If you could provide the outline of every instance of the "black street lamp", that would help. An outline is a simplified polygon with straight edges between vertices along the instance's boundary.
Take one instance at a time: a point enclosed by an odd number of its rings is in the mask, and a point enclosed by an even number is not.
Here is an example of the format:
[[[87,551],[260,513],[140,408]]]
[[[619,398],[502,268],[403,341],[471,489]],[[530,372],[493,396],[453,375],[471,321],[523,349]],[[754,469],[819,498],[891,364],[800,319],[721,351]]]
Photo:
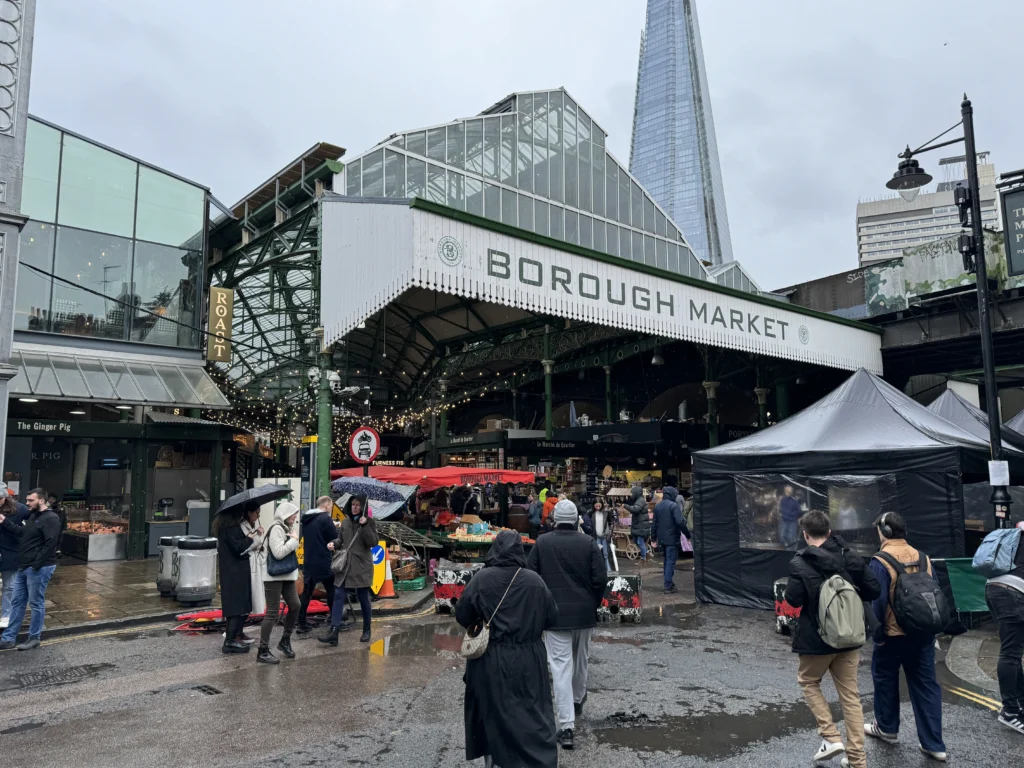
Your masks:
[[[962,121],[913,151],[908,147],[899,156],[901,160],[897,171],[886,185],[890,189],[897,190],[906,201],[912,201],[920,189],[932,180],[914,157],[925,152],[962,142],[965,148],[968,187],[957,186],[954,193],[962,227],[971,231],[961,233],[959,247],[966,271],[975,271],[979,311],[979,329],[981,337],[986,406],[989,427],[991,460],[995,462],[1003,461],[990,315],[988,278],[984,254],[984,245],[972,104],[965,94],[961,107]],[[992,485],[991,503],[995,506],[996,523],[998,527],[1008,527],[1010,517],[1010,498],[1006,485]],[[934,143],[961,124],[964,132],[963,137]]]

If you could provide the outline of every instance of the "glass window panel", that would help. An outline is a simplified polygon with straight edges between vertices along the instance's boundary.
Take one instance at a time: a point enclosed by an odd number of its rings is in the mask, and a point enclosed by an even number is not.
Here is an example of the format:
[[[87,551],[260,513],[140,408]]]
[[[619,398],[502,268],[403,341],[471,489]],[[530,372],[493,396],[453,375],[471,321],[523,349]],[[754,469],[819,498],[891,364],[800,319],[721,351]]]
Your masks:
[[[579,141],[579,209],[586,211],[593,211],[593,205],[591,188],[592,184],[591,157],[591,122],[586,113],[580,110],[578,115],[577,126]]]
[[[618,212],[617,179],[618,167],[612,158],[606,152],[605,157],[605,174],[606,218],[613,220],[617,220]]]
[[[429,200],[442,204],[446,204],[447,198],[445,176],[445,168],[428,163],[427,195]]]
[[[566,205],[576,207],[579,201],[578,188],[578,146],[577,121],[574,102],[566,98],[563,119],[563,145],[565,153],[564,168],[564,177],[565,181],[564,198]]]
[[[460,174],[454,171],[448,170],[448,189],[447,202],[448,206],[460,210],[465,210],[465,198],[464,177]]]
[[[178,369],[198,396],[203,404],[212,405],[229,405],[228,401],[210,378],[201,368],[181,365]]]
[[[517,226],[517,193],[506,189],[501,189],[501,203],[502,207],[501,220],[502,222],[511,226]]]
[[[446,161],[448,165],[453,166],[460,169],[465,168],[465,129],[463,123],[455,123],[447,126],[446,153]]]
[[[548,93],[548,142],[549,182],[550,198],[561,202],[564,198],[564,177],[563,173],[564,155],[562,144],[563,114],[563,95],[561,91],[557,91]]]
[[[551,205],[549,215],[549,229],[551,237],[561,240],[565,240],[564,225],[564,210],[561,206]]]
[[[395,148],[404,148],[404,136],[399,136],[391,142],[388,146]]]
[[[656,234],[666,238],[667,235],[667,220],[665,214],[660,209],[656,211],[657,230]]]
[[[136,162],[77,138],[64,134],[60,188],[59,219],[58,223],[126,237],[132,237],[135,212],[135,198],[138,167]]]
[[[533,173],[534,191],[538,196],[549,197],[549,182],[548,177],[550,166],[548,159],[549,149],[547,145],[548,139],[548,98],[546,93],[534,94],[532,120],[534,144],[533,149]]]
[[[676,244],[671,242],[666,242],[667,258],[667,269],[675,273],[679,273],[679,259],[678,248]]]
[[[589,248],[593,248],[593,218],[581,213],[579,220],[579,245]]]
[[[21,207],[21,213],[31,219],[51,223],[56,221],[57,188],[59,172],[61,135],[60,131],[29,118],[27,125]]]
[[[620,167],[616,166],[618,171],[618,220],[620,224],[630,226],[630,182],[625,170]]]
[[[446,154],[446,130],[445,125],[437,128],[432,128],[427,131],[427,157],[444,163]]]
[[[426,137],[425,132],[421,131],[408,134],[407,136],[406,147],[409,152],[423,156],[426,154]]]
[[[501,124],[500,168],[499,169],[500,181],[515,186],[516,129],[515,117],[511,115],[501,115]]]
[[[647,232],[654,233],[656,230],[656,223],[655,206],[652,200],[647,196],[643,194],[644,228]]]
[[[128,368],[142,391],[145,400],[155,402],[173,402],[173,398],[158,376],[150,365],[139,363],[127,363]]]
[[[605,152],[595,144],[593,148],[593,170],[592,174],[593,194],[593,207],[594,213],[600,216],[606,216],[605,202],[606,196],[605,169]]]
[[[523,229],[534,231],[533,220],[533,198],[526,195],[519,195],[518,206],[518,226]]]
[[[644,196],[642,191],[636,182],[631,182],[630,186],[631,190],[631,201],[632,223],[633,228],[638,229],[643,229],[643,204]]]
[[[548,207],[548,203],[537,198],[534,202],[535,215],[534,218],[534,226],[537,233],[543,235],[548,235],[550,230],[548,222],[549,216]]]
[[[471,120],[465,123],[466,139],[466,169],[473,173],[482,174],[483,132],[483,124],[481,120]]]
[[[619,248],[618,227],[610,222],[606,226],[606,252],[614,256],[619,256]]]
[[[57,397],[61,395],[55,374],[50,364],[48,356],[28,353],[22,353],[23,362],[29,388],[33,394]]]
[[[518,118],[517,178],[517,186],[521,189],[532,192],[533,186],[533,154],[532,105],[533,99],[532,94],[528,94],[519,97],[520,111]]]
[[[175,403],[202,404],[195,393],[175,366],[154,364],[153,366],[165,387],[170,393]]]
[[[466,208],[467,212],[480,216],[484,216],[483,184],[480,180],[469,177],[465,179],[466,201]]]
[[[361,193],[361,160],[357,159],[346,166],[346,191],[349,196],[359,196]]]
[[[409,158],[407,165],[407,193],[410,198],[417,197],[422,198],[426,198],[426,162],[415,158]]]
[[[65,227],[58,227],[54,273],[76,285],[58,281],[54,283],[51,331],[59,333],[117,339],[124,339],[126,322],[125,302],[130,300],[128,288],[132,259],[132,240]],[[79,286],[99,292],[101,296],[81,290]]]
[[[644,263],[651,266],[656,266],[657,264],[655,242],[655,238],[645,235],[644,238]]]
[[[633,259],[631,252],[631,231],[625,227],[619,227],[619,257],[627,259]]]
[[[201,252],[179,249],[137,241],[135,248],[135,260],[132,297],[134,305],[145,311],[133,312],[131,334],[131,340],[155,344],[195,348],[199,346],[196,331],[179,324],[196,325],[198,319],[195,305],[198,281],[202,266]]]
[[[595,219],[592,223],[593,233],[593,248],[598,251],[606,253],[605,222],[599,219]],[[603,187],[603,178],[602,180],[602,189]]]
[[[387,198],[404,198],[406,189],[405,178],[405,155],[397,152],[385,151],[385,186],[384,193]]]
[[[382,197],[384,186],[383,150],[376,150],[363,157],[362,168],[362,197]]]
[[[181,247],[190,246],[194,248],[202,246],[203,224],[207,217],[205,209],[206,203],[205,190],[145,166],[139,166],[138,197],[135,230],[136,239]]]
[[[569,209],[565,209],[565,240],[570,243],[579,244],[579,215],[575,210]]]
[[[501,188],[495,185],[484,183],[484,194],[485,202],[484,215],[488,218],[497,221],[502,221],[500,197]]]
[[[70,397],[88,398],[91,394],[79,370],[74,358],[58,356],[50,356],[50,362],[56,374],[58,383],[63,396]]]
[[[92,358],[83,358],[78,360],[78,364],[93,398],[112,399],[117,396],[112,385],[106,374],[100,361]]]
[[[14,311],[14,330],[48,331],[50,327],[50,304],[52,285],[52,279],[33,270],[28,265],[34,266],[48,273],[52,272],[55,234],[55,225],[34,221],[28,221],[20,234],[20,259]]]
[[[668,267],[666,244],[665,240],[656,239],[655,243],[656,257],[656,266],[662,269],[667,269]]]
[[[643,237],[641,233],[634,230],[630,230],[632,255],[633,260],[639,263],[645,263]]]
[[[499,180],[499,160],[498,156],[500,143],[500,116],[484,118],[483,171],[484,176],[495,180]]]
[[[114,388],[118,397],[123,400],[138,401],[144,401],[142,393],[129,372],[124,362],[103,361],[103,365]]]

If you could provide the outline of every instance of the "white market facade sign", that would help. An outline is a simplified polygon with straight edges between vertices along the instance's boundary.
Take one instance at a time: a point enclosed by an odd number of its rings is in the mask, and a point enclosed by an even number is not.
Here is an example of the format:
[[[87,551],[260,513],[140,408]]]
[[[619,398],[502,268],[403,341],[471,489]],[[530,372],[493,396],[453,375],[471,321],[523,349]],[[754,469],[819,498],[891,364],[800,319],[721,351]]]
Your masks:
[[[873,328],[812,312],[789,308],[784,304],[568,245],[423,201],[392,203],[327,197],[323,200],[322,317],[327,344],[336,341],[413,286],[549,315],[643,333],[848,370],[862,368],[881,374],[881,336]]]

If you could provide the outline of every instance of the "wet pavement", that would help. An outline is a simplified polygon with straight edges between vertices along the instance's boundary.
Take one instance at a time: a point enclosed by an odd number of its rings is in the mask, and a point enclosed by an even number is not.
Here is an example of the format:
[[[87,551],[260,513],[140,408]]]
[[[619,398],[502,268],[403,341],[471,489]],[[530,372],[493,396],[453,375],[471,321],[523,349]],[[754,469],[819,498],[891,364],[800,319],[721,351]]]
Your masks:
[[[276,666],[256,665],[254,655],[222,656],[218,636],[171,633],[169,624],[49,641],[38,651],[0,653],[0,751],[9,765],[144,766],[269,766],[358,765],[442,767],[464,765],[460,633],[452,619],[428,612],[374,621],[374,642],[366,646],[349,632],[334,649],[306,636],[295,638],[296,659]],[[786,639],[775,634],[771,614],[692,604],[681,577],[679,595],[647,590],[643,624],[604,624],[594,631],[589,699],[577,727],[577,750],[561,753],[559,765],[572,767],[669,766],[697,767],[808,766],[819,741],[796,683],[796,661]],[[1013,768],[1024,765],[1024,738],[996,725],[990,696],[954,677],[942,666],[945,735],[952,764]],[[917,751],[910,705],[905,703],[900,745],[868,744],[869,765],[882,768],[930,765]],[[861,693],[871,719],[870,658],[861,663]],[[835,702],[835,692],[828,683],[825,696]]]

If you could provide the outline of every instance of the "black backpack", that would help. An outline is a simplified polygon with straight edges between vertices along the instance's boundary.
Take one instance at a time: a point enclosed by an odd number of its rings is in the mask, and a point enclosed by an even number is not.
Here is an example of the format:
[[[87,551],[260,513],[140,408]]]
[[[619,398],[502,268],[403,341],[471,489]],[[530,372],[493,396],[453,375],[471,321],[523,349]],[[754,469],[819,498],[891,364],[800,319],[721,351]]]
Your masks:
[[[906,636],[916,639],[926,640],[943,631],[948,623],[950,616],[947,600],[937,581],[927,571],[927,557],[920,552],[916,572],[908,573],[904,565],[887,553],[880,552],[876,555],[895,569],[897,575],[892,597],[891,606],[898,624]]]

